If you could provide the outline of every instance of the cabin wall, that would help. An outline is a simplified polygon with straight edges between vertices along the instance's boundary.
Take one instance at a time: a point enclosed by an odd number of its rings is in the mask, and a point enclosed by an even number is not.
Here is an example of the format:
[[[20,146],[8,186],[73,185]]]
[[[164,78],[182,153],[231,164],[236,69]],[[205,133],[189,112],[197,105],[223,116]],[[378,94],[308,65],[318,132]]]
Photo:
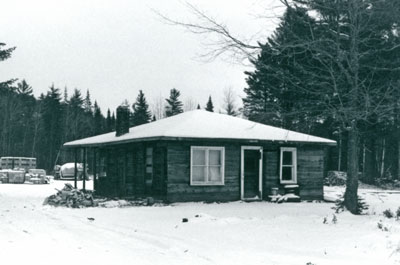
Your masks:
[[[99,174],[96,191],[98,195],[106,196],[131,197],[144,197],[146,196],[161,197],[165,196],[166,190],[165,170],[166,150],[162,143],[156,142],[150,142],[146,143],[136,143],[119,145],[101,148],[98,152],[97,171]],[[146,187],[145,180],[145,154],[147,147],[153,147],[153,182],[151,187]],[[100,172],[101,168],[100,161],[101,157],[105,157],[105,163],[106,177],[101,177],[102,172]]]
[[[323,200],[323,180],[325,172],[325,148],[322,146],[314,146],[300,145],[298,146],[289,146],[292,147],[296,147],[297,151],[297,185],[299,185],[299,194],[302,200]],[[271,147],[264,146],[263,176],[264,180],[263,192],[265,200],[271,193],[271,188],[278,188],[280,194],[284,194],[284,185],[280,184],[279,174],[280,154],[280,147],[271,148]]]
[[[167,167],[168,180],[167,189],[167,199],[170,201],[225,201],[240,200],[240,145],[228,143],[199,141],[195,142],[185,142],[169,142],[167,148],[167,156],[168,160]],[[190,156],[191,146],[218,146],[225,147],[225,185],[221,186],[190,186]]]
[[[185,142],[172,142],[168,143],[167,152],[168,161],[167,166],[168,181],[167,188],[167,197],[169,201],[231,201],[240,199],[240,184],[241,144],[237,143],[209,142]],[[302,200],[318,200],[323,199],[324,152],[324,147],[320,146],[312,146],[301,145],[292,147],[297,147],[297,183],[299,186],[299,194]],[[190,186],[190,146],[221,146],[225,147],[225,185],[221,186]],[[267,199],[271,192],[271,188],[278,187],[280,194],[284,193],[284,185],[280,184],[279,174],[280,152],[280,146],[277,144],[263,144],[263,199]]]
[[[241,148],[242,144],[233,142],[201,141],[159,141],[155,142],[142,142],[103,148],[99,150],[97,157],[106,156],[107,177],[99,177],[97,187],[97,194],[107,196],[126,196],[139,197],[150,196],[162,198],[172,202],[179,201],[231,201],[240,199],[240,184]],[[190,186],[190,150],[191,146],[225,146],[225,186]],[[301,199],[305,200],[318,199],[323,199],[324,151],[324,146],[300,145],[292,147],[297,147],[297,177]],[[280,146],[276,144],[263,144],[263,199],[267,199],[271,192],[271,188],[278,187],[282,195],[284,186],[280,184],[279,173]],[[145,173],[146,147],[153,147],[153,183],[150,191],[145,184]]]
[[[324,147],[315,147],[309,146],[307,147],[298,148],[297,155],[297,169],[298,183],[300,187],[300,197],[304,200],[323,200],[323,182],[325,171],[325,151]]]

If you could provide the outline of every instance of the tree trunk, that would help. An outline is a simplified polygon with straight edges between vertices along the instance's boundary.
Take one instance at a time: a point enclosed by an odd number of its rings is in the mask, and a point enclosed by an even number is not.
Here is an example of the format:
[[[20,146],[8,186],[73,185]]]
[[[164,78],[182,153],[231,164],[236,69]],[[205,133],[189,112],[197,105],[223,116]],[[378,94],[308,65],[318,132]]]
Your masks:
[[[385,161],[386,145],[386,140],[387,139],[383,138],[382,143],[382,151],[381,160],[380,165],[381,163],[380,170],[380,178],[384,178],[385,176],[384,177],[385,171]]]
[[[359,169],[358,161],[359,163],[358,156],[358,142],[359,138],[357,129],[353,127],[352,131],[349,131],[348,138],[348,155],[347,166],[348,164],[347,173],[347,178],[346,189],[344,199],[344,203],[347,209],[353,214],[357,214],[357,210],[358,198],[357,194],[358,186],[358,167]]]
[[[374,137],[368,136],[365,140],[365,166],[364,179],[365,183],[369,184],[373,184],[376,176],[376,162],[375,157],[376,153],[375,146],[375,139],[372,138]]]

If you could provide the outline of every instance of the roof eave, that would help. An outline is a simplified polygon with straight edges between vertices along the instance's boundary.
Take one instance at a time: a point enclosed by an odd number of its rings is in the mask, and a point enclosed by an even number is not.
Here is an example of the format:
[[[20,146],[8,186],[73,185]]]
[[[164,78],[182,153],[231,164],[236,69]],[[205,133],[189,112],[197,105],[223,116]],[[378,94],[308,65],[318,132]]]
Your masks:
[[[96,147],[100,147],[130,143],[133,143],[147,141],[157,141],[161,140],[168,141],[168,140],[173,141],[186,141],[207,140],[218,141],[237,142],[241,142],[253,144],[258,143],[268,143],[291,144],[305,144],[320,145],[331,146],[335,146],[338,144],[335,142],[327,142],[305,141],[295,141],[273,140],[248,139],[236,138],[217,138],[195,137],[182,137],[160,136],[155,137],[146,137],[133,139],[129,139],[117,141],[112,141],[99,143],[79,144],[69,144],[67,143],[62,146],[66,149],[73,148]]]

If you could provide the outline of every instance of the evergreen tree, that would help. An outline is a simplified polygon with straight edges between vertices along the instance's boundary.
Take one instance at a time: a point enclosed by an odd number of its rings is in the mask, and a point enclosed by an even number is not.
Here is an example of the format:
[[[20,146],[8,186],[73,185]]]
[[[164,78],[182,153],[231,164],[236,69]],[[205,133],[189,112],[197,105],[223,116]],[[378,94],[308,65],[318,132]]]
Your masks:
[[[68,91],[67,87],[64,87],[64,88],[63,103],[68,104],[69,103],[68,92]]]
[[[114,112],[113,112],[111,117],[111,121],[112,131],[115,131],[116,121],[116,117]]]
[[[41,135],[39,143],[40,148],[36,148],[37,152],[38,159],[42,161],[45,169],[53,168],[55,159],[61,147],[62,143],[61,139],[63,127],[62,129],[62,118],[61,95],[60,90],[54,86],[54,83],[50,88],[43,100],[42,114],[43,124],[43,130],[41,130]]]
[[[198,104],[197,107],[197,109],[201,109],[200,104]]]
[[[22,81],[17,84],[16,92],[21,95],[31,96],[33,92],[32,87],[29,85],[27,83],[25,79],[22,80]]]
[[[106,125],[106,132],[110,132],[114,130],[113,122],[112,120],[111,113],[110,109],[107,110]]]
[[[94,130],[94,135],[98,135],[104,132],[103,126],[104,122],[104,118],[99,107],[98,106],[97,101],[95,101],[94,106],[94,125],[93,132]]]
[[[90,113],[91,115],[92,111],[92,105],[91,101],[90,94],[89,90],[87,90],[86,96],[83,102],[83,107],[86,113]]]
[[[166,108],[166,116],[168,117],[176,115],[183,112],[183,104],[179,99],[180,93],[181,92],[174,88],[170,90],[170,96],[167,100],[166,98],[167,103]]]
[[[0,62],[5,60],[11,57],[12,52],[15,50],[15,47],[5,49],[1,48],[7,44],[5,44],[0,42]],[[10,79],[12,80],[2,81],[0,79],[0,90],[4,87],[10,86],[16,80],[14,79]]]
[[[133,126],[136,126],[150,122],[151,118],[151,114],[149,110],[149,106],[146,100],[144,93],[140,90],[135,103],[132,105],[133,113],[132,118]]]
[[[212,102],[211,95],[210,95],[207,103],[206,106],[205,110],[211,112],[215,111],[214,110],[214,107]]]
[[[155,115],[153,115],[152,119],[152,123],[153,122],[157,120]]]

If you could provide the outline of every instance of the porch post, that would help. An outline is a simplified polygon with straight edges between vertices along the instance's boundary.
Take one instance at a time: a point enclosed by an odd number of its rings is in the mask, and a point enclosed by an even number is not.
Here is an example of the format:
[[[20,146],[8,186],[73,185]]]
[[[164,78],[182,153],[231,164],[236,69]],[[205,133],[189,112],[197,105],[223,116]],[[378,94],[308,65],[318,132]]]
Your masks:
[[[86,160],[87,160],[86,156],[87,152],[86,151],[86,147],[84,147],[83,150],[83,191],[87,190],[85,188],[86,184],[85,186],[86,182]]]
[[[77,189],[77,149],[79,148],[75,148],[74,151],[74,188]]]
[[[97,163],[96,154],[97,149],[95,148],[93,148],[93,191],[97,190],[96,189],[97,183],[95,182],[97,182],[96,178],[97,172]]]

